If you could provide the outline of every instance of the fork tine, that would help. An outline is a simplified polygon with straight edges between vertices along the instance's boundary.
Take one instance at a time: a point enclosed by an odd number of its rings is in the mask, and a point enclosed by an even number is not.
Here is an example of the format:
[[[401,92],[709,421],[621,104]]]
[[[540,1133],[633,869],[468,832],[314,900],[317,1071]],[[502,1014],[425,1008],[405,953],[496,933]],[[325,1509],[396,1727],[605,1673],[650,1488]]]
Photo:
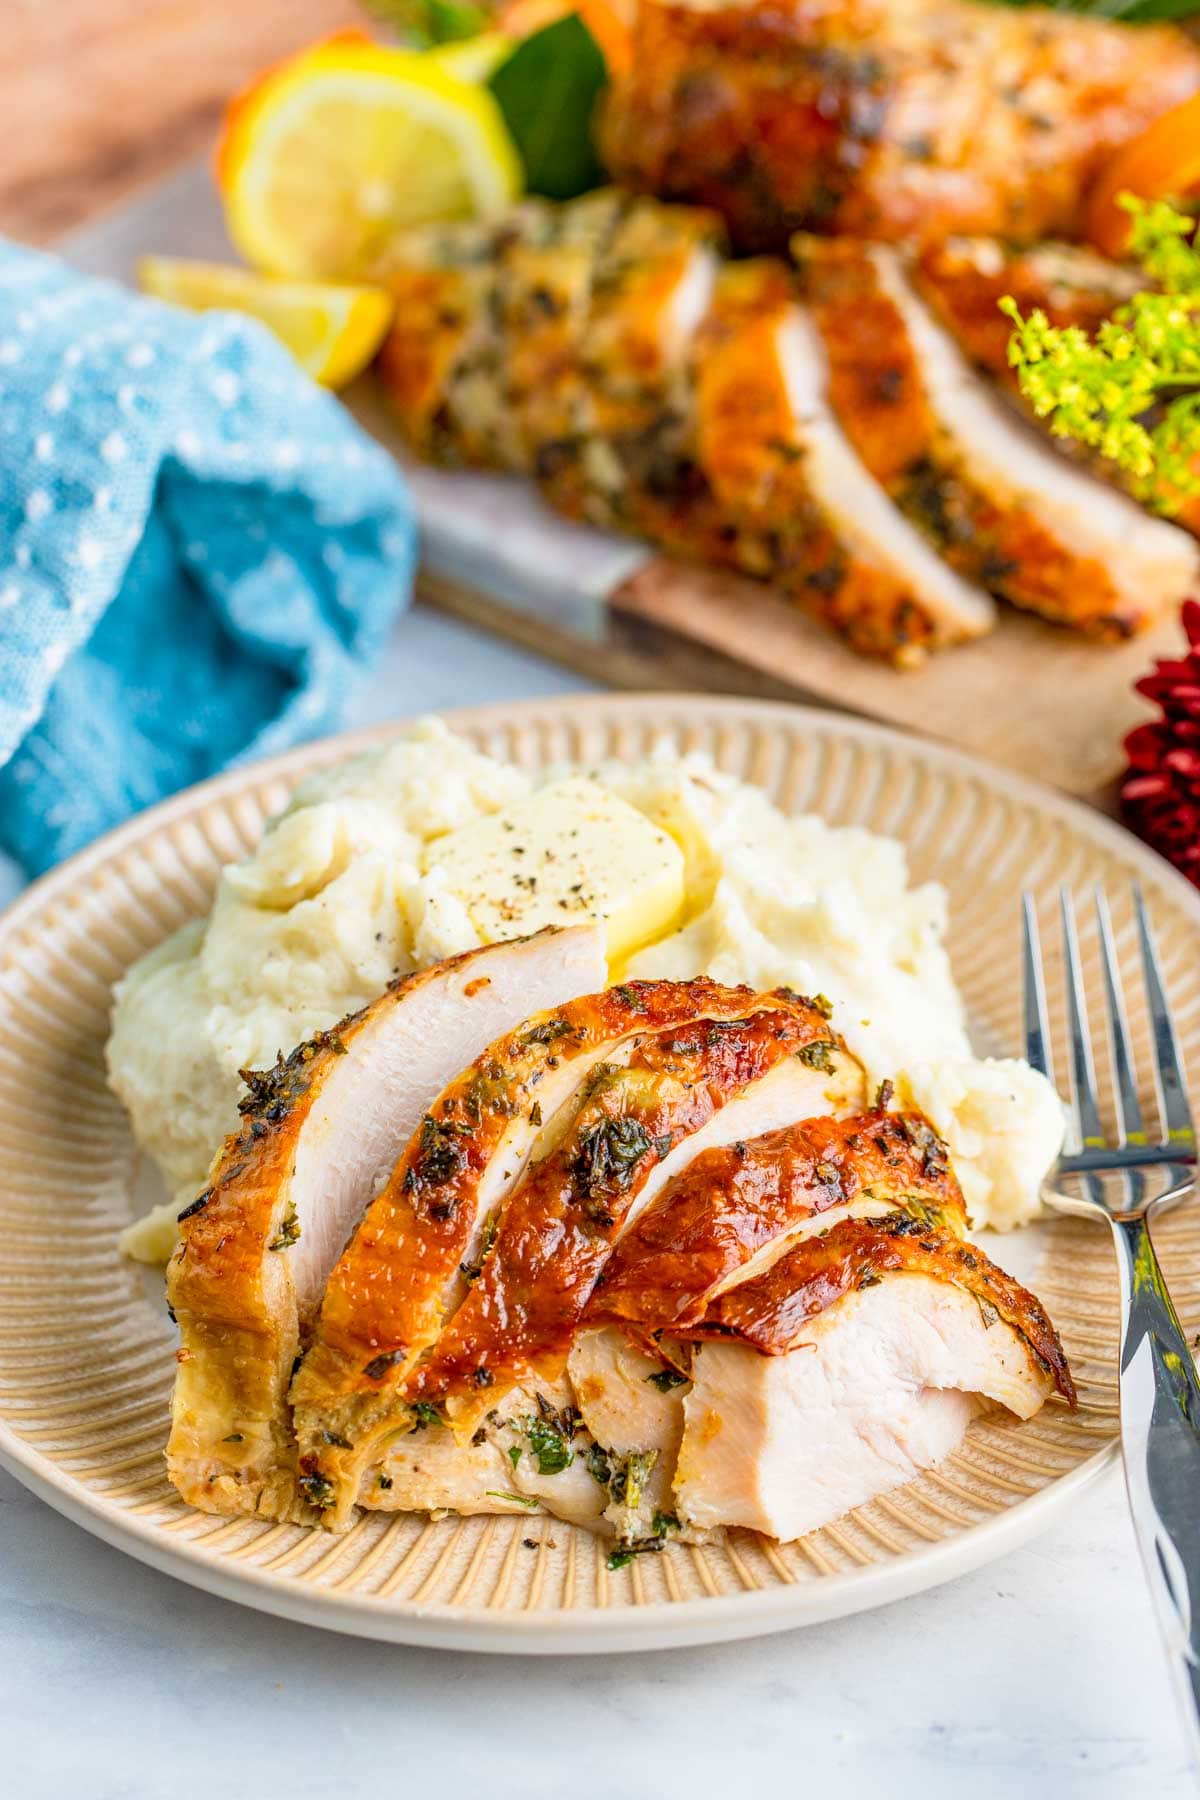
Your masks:
[[[1101,948],[1109,1035],[1112,1057],[1119,1144],[1145,1145],[1146,1139],[1129,1042],[1123,995],[1112,930],[1110,910],[1104,891],[1097,887],[1094,898]]]
[[[1084,995],[1073,899],[1069,890],[1064,887],[1060,892],[1071,1053],[1071,1079],[1072,1105],[1078,1145],[1081,1149],[1103,1148],[1105,1143],[1097,1109],[1095,1076]]]
[[[1156,1086],[1163,1123],[1168,1141],[1194,1145],[1195,1135],[1191,1110],[1184,1084],[1181,1058],[1141,886],[1135,882],[1133,893],[1141,950],[1145,985],[1152,1026]]]
[[[1033,895],[1026,890],[1022,896],[1022,983],[1026,1061],[1053,1082],[1051,1046],[1036,907]]]

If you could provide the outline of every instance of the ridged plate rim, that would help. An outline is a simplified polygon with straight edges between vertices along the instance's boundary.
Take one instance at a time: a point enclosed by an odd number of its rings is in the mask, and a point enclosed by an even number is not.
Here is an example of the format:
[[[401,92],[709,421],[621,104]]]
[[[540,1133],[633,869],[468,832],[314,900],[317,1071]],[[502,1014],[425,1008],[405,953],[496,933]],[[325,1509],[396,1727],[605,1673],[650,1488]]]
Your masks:
[[[1110,1435],[1070,1470],[1029,1496],[927,1548],[905,1551],[884,1562],[771,1588],[626,1606],[496,1613],[455,1605],[346,1595],[234,1562],[135,1517],[68,1475],[0,1417],[0,1463],[55,1509],[119,1550],[209,1592],[297,1621],[385,1641],[513,1654],[613,1652],[706,1643],[794,1628],[894,1601],[955,1577],[1018,1546],[1051,1523],[1114,1459],[1118,1445]],[[1181,876],[1113,821],[1056,792],[957,750],[832,711],[781,703],[670,693],[573,695],[455,710],[442,715],[452,727],[476,733],[527,727],[549,729],[629,723],[669,736],[687,729],[810,730],[838,745],[873,746],[894,758],[977,783],[984,792],[1010,797],[1136,870],[1200,935],[1200,897]],[[409,721],[401,719],[310,743],[260,763],[243,765],[183,792],[137,816],[33,884],[0,918],[0,976],[11,966],[13,946],[51,909],[84,893],[101,871],[160,839],[172,826],[271,782],[290,782],[319,765],[397,736]]]

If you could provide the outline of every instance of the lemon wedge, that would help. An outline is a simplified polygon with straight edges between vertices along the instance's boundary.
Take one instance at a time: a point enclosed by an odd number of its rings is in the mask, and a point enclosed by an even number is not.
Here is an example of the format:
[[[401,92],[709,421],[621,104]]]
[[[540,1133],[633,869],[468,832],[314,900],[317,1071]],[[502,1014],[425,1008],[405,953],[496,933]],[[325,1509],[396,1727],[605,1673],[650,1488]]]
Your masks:
[[[519,194],[523,180],[520,160],[496,101],[486,88],[447,69],[444,55],[380,47],[361,34],[349,33],[324,41],[265,74],[228,112],[217,165],[230,237],[248,262],[261,271],[281,276],[349,281],[380,279],[388,270],[390,246],[399,232],[422,223],[499,213]]]
[[[250,314],[271,328],[313,378],[330,388],[340,388],[354,378],[373,357],[390,323],[393,307],[390,295],[375,287],[275,280],[233,266],[162,256],[146,256],[139,261],[137,272],[140,288],[155,297],[198,311],[227,308]]]

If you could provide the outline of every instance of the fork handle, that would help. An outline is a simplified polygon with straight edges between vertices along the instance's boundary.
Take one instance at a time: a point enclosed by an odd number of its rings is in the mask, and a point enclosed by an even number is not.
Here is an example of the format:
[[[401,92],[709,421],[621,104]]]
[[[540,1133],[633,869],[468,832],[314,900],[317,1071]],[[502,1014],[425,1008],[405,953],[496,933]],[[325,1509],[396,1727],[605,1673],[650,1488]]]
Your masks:
[[[1110,1216],[1120,1269],[1122,1336],[1120,1375],[1120,1417],[1126,1479],[1135,1532],[1184,1717],[1188,1748],[1194,1768],[1200,1769],[1200,1387],[1192,1354],[1168,1292],[1144,1213]]]

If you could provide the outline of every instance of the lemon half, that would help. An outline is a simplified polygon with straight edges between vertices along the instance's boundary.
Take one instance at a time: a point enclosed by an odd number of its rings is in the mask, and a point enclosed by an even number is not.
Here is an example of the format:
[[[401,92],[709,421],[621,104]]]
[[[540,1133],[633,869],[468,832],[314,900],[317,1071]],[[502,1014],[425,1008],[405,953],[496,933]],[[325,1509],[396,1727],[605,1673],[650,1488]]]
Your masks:
[[[501,213],[523,186],[520,161],[497,103],[487,89],[450,71],[442,57],[379,46],[354,33],[318,45],[269,72],[230,109],[217,161],[230,236],[245,259],[260,271],[282,276],[350,281],[378,279],[387,273],[390,247],[399,232],[421,223]]]
[[[274,280],[233,266],[162,256],[143,257],[136,272],[143,291],[195,311],[228,308],[250,314],[265,324],[284,342],[311,377],[332,388],[340,388],[355,377],[373,357],[390,322],[393,308],[390,296],[377,288]]]

